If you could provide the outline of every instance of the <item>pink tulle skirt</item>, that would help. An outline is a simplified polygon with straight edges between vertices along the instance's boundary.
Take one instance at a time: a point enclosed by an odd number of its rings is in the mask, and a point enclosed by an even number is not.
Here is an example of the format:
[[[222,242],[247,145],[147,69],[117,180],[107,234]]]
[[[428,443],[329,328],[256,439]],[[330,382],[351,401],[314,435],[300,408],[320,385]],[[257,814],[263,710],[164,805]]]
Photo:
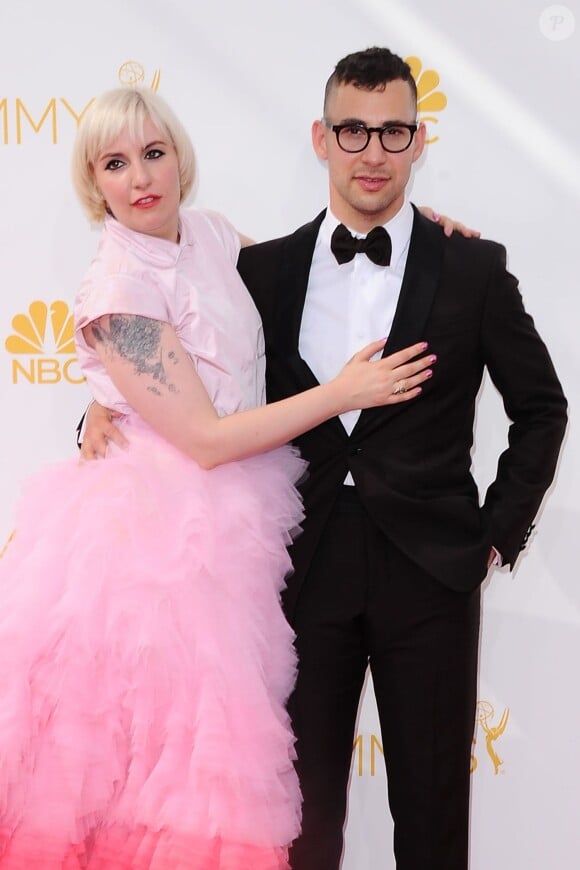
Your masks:
[[[294,483],[304,472],[304,464],[290,447],[205,471],[137,422],[128,422],[129,450],[111,448],[108,459],[87,463],[76,459],[51,467],[28,482],[19,508],[15,535],[0,562],[0,867],[5,868],[101,868],[105,870],[279,870],[287,867],[287,847],[299,831],[300,792],[293,766],[293,741],[285,706],[296,673],[292,633],[281,612],[279,597],[290,566],[286,548],[303,515]]]

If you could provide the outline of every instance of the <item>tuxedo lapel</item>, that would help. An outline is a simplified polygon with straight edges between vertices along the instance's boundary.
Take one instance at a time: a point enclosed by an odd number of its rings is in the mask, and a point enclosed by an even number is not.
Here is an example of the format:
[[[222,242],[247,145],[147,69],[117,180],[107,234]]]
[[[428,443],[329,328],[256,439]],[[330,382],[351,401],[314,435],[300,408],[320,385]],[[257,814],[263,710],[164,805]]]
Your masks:
[[[404,277],[392,326],[383,354],[387,356],[424,339],[423,332],[432,307],[440,276],[444,237],[441,228],[421,216],[414,207],[414,220]],[[352,434],[357,435],[378,422],[397,413],[405,407],[405,402],[398,404],[369,409],[362,412]]]
[[[307,388],[318,385],[318,381],[305,361],[299,356],[299,334],[312,259],[320,225],[325,215],[325,210],[311,222],[301,227],[286,240],[281,263],[279,278],[280,283],[276,290],[279,301],[276,314],[276,338],[279,351],[285,356],[286,360],[297,376],[303,388]]]
[[[441,229],[415,211],[414,221],[406,267],[398,303],[392,326],[384,352],[385,356],[393,353],[421,340],[427,319],[430,313],[440,276],[443,245],[443,234]]]
[[[300,228],[287,239],[283,253],[279,278],[281,283],[277,289],[279,301],[276,317],[276,333],[279,352],[283,354],[287,364],[294,373],[301,388],[306,389],[319,385],[318,380],[308,365],[299,353],[299,335],[312,260],[319,229],[326,213],[325,209],[311,222]],[[327,421],[324,425],[329,426],[343,439],[347,437],[339,417],[335,417]]]

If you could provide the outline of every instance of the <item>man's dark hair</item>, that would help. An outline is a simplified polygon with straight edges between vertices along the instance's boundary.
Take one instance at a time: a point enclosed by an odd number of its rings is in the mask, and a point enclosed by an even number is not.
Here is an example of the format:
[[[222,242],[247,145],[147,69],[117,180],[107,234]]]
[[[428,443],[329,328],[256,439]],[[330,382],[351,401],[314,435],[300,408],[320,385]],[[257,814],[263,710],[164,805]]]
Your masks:
[[[410,67],[402,58],[385,48],[372,47],[365,50],[349,54],[338,62],[326,85],[324,101],[325,112],[330,93],[337,86],[343,84],[350,84],[361,89],[371,91],[377,89],[383,89],[386,84],[395,80],[402,80],[408,83],[415,101],[417,97],[416,83],[413,78]]]

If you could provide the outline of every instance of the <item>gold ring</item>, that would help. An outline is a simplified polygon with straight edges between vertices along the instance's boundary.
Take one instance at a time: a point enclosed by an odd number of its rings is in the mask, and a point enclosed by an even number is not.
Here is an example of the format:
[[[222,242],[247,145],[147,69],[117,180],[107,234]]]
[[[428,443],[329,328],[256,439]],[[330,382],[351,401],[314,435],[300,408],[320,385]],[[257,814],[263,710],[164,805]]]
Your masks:
[[[395,384],[395,385],[393,389],[393,394],[396,395],[402,394],[408,391],[404,381],[400,381]]]

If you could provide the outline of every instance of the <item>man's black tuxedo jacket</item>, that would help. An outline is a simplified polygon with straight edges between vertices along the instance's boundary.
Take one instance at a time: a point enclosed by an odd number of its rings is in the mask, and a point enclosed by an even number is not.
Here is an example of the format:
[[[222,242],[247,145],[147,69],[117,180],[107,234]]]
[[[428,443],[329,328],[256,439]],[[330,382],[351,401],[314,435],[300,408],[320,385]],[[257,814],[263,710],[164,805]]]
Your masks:
[[[491,544],[495,546],[512,566],[529,533],[528,528],[553,477],[566,422],[566,402],[549,355],[522,303],[515,278],[505,270],[505,249],[493,242],[465,238],[456,233],[447,239],[439,227],[415,212],[409,255],[397,309],[384,354],[389,354],[424,339],[438,359],[419,399],[363,411],[349,438],[337,417],[301,436],[296,443],[310,464],[309,475],[302,488],[306,514],[304,530],[293,546],[294,575],[290,578],[285,602],[289,616],[318,541],[347,472],[351,471],[365,508],[391,541],[442,583],[459,590],[471,590],[485,577]],[[262,316],[266,341],[268,401],[280,400],[318,383],[298,351],[299,331],[312,256],[323,213],[290,236],[242,249],[237,267]],[[485,366],[502,397],[510,424],[508,449],[500,457],[495,482],[489,487],[482,508],[470,470],[475,404]]]

